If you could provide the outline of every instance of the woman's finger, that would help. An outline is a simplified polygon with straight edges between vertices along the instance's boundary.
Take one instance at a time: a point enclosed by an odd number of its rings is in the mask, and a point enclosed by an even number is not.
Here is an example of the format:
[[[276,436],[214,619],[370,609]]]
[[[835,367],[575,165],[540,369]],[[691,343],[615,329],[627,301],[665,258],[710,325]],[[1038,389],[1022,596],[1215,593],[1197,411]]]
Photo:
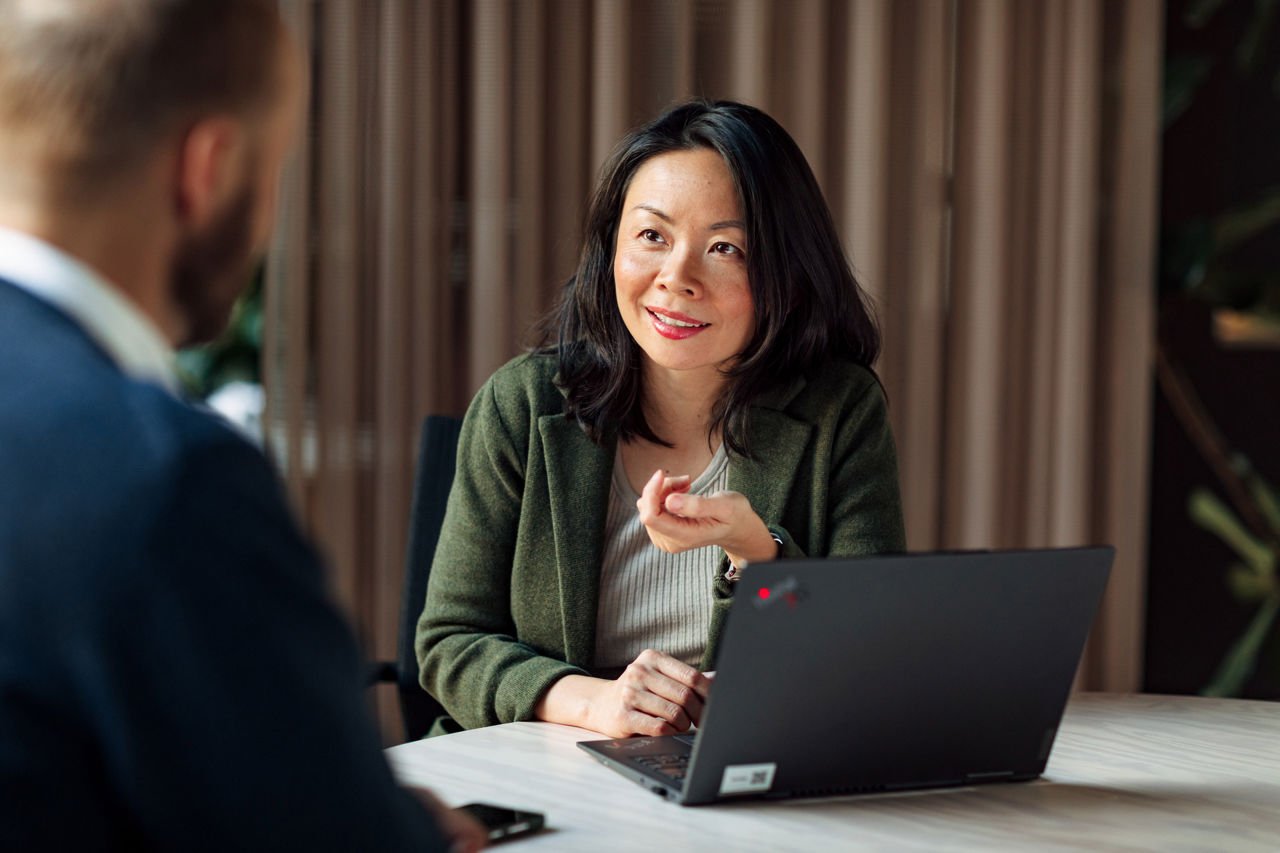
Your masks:
[[[668,723],[680,731],[684,731],[688,729],[694,718],[685,707],[656,693],[648,691],[641,691],[634,694],[631,706],[632,710],[663,721]],[[700,705],[696,710],[700,712]]]
[[[659,506],[665,508],[666,502],[671,495],[687,492],[691,486],[691,479],[687,474],[673,477],[666,477],[663,479],[662,486],[658,499]]]
[[[666,477],[663,482],[663,493],[664,497],[672,493],[686,492],[691,488],[692,478],[688,475],[681,475],[672,477]]]
[[[645,518],[642,513],[641,519],[652,542],[662,550],[675,553],[715,543],[717,537],[714,529],[710,529],[706,521],[698,519],[691,519],[669,512],[664,512],[661,516]]]
[[[665,504],[667,511],[681,515],[687,518],[704,519],[729,523],[740,510],[743,498],[739,493],[726,491],[708,495],[690,495],[674,494],[667,497]]]
[[[642,522],[647,526],[654,520],[665,514],[664,503],[669,494],[687,491],[691,481],[687,474],[669,478],[664,471],[658,469],[647,482],[636,505]]]
[[[668,512],[692,519],[717,518],[716,511],[722,508],[719,503],[704,496],[675,493],[667,495],[663,506]]]
[[[637,502],[637,506],[642,522],[648,519],[655,518],[663,512],[662,505],[664,494],[663,484],[665,480],[665,476],[663,470],[657,470],[646,483]]]
[[[648,671],[664,679],[670,684],[678,688],[687,688],[702,700],[709,696],[710,680],[697,668],[667,654],[653,650],[647,650],[637,659],[637,663],[643,662]],[[674,701],[683,699],[683,694],[670,692],[670,688],[665,691],[656,691]]]
[[[626,712],[622,724],[625,730],[617,737],[629,737],[635,735],[655,737],[666,736],[679,733],[689,729],[679,729],[667,720],[636,710]]]

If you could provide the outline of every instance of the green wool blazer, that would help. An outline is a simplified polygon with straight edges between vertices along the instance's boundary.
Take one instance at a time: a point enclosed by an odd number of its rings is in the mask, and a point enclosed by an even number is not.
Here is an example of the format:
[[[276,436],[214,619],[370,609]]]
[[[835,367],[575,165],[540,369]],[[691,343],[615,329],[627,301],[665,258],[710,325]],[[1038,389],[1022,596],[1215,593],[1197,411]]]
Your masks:
[[[564,397],[555,384],[556,358],[535,353],[516,358],[494,374],[473,400],[461,429],[456,472],[415,638],[421,684],[466,728],[532,719],[535,705],[555,680],[572,673],[590,674],[594,657],[600,565],[616,438],[597,446],[564,411]],[[754,460],[731,455],[727,488],[741,493],[782,542],[781,557],[852,555],[895,552],[905,549],[896,455],[882,389],[870,370],[851,363],[836,363],[808,379],[797,379],[763,397],[748,413],[748,441]],[[713,611],[702,670],[712,669],[732,592],[724,559],[713,582]]]

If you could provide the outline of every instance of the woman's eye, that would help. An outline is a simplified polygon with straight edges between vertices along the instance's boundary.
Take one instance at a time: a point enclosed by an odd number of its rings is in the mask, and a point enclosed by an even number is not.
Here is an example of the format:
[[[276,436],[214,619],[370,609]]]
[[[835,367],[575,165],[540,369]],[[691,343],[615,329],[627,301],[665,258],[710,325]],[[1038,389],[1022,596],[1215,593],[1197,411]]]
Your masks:
[[[656,230],[650,229],[641,230],[639,237],[643,240],[649,242],[662,242],[662,237]]]
[[[719,254],[740,256],[743,254],[742,250],[732,244],[724,242],[718,242],[713,245],[712,251]]]

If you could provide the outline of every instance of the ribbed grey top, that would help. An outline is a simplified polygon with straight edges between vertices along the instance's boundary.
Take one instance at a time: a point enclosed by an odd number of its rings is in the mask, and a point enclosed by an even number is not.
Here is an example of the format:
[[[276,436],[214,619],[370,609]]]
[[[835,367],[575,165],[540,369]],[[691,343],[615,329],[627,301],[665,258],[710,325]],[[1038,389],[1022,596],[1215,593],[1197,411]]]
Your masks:
[[[598,610],[595,667],[603,669],[625,667],[646,648],[652,648],[696,666],[705,649],[711,613],[713,576],[724,553],[717,546],[708,546],[677,554],[669,554],[654,546],[640,521],[636,504],[639,497],[626,478],[619,451],[615,458],[606,525]],[[690,493],[707,494],[728,488],[728,458],[723,442],[704,472],[691,484]]]

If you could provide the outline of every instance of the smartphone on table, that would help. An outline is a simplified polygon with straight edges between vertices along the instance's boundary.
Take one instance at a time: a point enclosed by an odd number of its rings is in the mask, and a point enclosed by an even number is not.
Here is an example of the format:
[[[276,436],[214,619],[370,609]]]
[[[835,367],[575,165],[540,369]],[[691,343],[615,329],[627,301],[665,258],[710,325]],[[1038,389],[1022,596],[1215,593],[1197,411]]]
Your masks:
[[[483,825],[488,830],[488,838],[491,843],[510,839],[540,831],[544,826],[545,821],[543,813],[524,811],[486,803],[470,803],[458,807],[463,811],[469,814]]]

